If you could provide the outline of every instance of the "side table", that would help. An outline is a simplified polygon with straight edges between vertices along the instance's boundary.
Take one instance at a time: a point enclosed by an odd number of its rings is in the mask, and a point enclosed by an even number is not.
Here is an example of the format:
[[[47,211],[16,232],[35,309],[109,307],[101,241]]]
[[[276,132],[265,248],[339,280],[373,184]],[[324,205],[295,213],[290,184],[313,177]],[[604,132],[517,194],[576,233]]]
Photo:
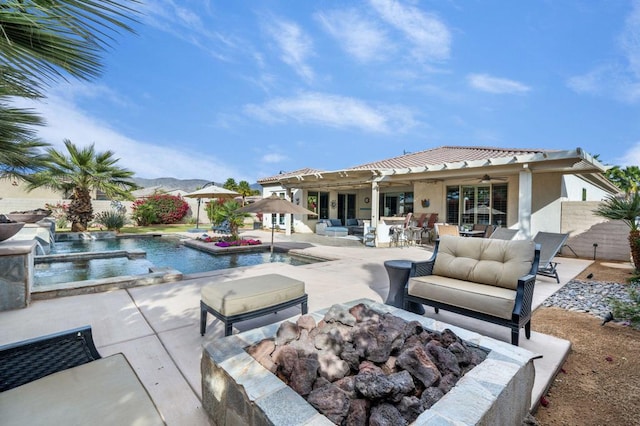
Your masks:
[[[389,278],[389,292],[385,304],[394,306],[421,315],[425,313],[424,307],[420,304],[415,302],[409,302],[408,306],[405,308],[403,304],[404,294],[404,290],[409,278],[412,262],[409,260],[390,260],[383,262]]]

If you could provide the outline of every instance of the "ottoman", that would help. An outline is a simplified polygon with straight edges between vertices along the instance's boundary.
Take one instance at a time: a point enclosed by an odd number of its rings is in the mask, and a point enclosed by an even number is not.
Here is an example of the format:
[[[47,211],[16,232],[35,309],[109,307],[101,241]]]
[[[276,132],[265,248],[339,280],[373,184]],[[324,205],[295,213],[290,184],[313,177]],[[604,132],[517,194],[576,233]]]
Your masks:
[[[206,284],[202,287],[200,308],[201,312],[200,321],[200,332],[203,337],[206,330],[207,312],[224,322],[225,327],[225,336],[231,335],[233,323],[258,317],[300,304],[302,315],[307,313],[307,296],[305,289],[304,282],[278,274],[267,274],[254,277]]]

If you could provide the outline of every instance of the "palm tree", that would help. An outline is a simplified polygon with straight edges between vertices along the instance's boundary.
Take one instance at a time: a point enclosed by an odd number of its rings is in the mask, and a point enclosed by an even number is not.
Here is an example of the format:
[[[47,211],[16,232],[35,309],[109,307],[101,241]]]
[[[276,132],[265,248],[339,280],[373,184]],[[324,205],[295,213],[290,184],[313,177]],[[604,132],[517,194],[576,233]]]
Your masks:
[[[44,124],[33,110],[9,107],[11,98],[19,97],[35,99],[44,97],[44,88],[53,82],[63,79],[68,75],[85,80],[99,76],[102,68],[100,54],[107,49],[113,38],[110,32],[133,31],[124,21],[130,20],[135,11],[124,3],[136,4],[137,0],[124,0],[120,2],[112,0],[59,0],[53,1],[31,0],[5,0],[0,5],[0,176],[27,177],[29,172],[39,167],[40,148],[47,145],[34,139],[34,131],[29,127]]]
[[[637,192],[633,192],[623,196],[610,196],[606,198],[594,212],[597,215],[612,220],[621,220],[630,227],[630,231],[628,238],[633,263],[636,271],[640,271],[640,227],[638,221],[640,217],[640,194]]]
[[[605,176],[613,183],[622,190],[625,194],[629,195],[640,190],[640,168],[637,166],[628,166],[623,169],[618,166],[614,166],[605,171]]]
[[[245,198],[248,196],[255,195],[260,192],[252,189],[251,189],[250,185],[247,181],[243,180],[239,182],[238,182],[237,186],[234,190],[239,193],[242,197],[242,206],[246,205],[245,204]]]
[[[119,159],[115,158],[113,151],[96,152],[93,144],[87,147],[80,149],[69,140],[64,141],[68,155],[53,148],[48,148],[46,158],[47,165],[40,171],[33,175],[27,189],[30,190],[44,186],[67,193],[72,192],[67,218],[72,222],[72,232],[79,232],[86,231],[88,224],[93,218],[93,210],[91,200],[91,191],[96,190],[104,192],[106,196],[112,199],[133,199],[130,191],[139,188],[131,179],[133,172],[115,165]]]
[[[236,189],[238,186],[234,178],[228,178],[223,185],[223,188],[233,191],[236,191],[237,193]]]

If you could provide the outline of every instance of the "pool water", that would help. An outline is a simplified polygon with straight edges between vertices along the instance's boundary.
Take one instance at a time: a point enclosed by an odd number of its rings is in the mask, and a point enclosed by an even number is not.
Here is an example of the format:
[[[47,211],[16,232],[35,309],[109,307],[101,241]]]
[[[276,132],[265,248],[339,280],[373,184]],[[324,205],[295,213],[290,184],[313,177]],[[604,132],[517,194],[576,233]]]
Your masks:
[[[317,262],[316,260],[292,256],[285,253],[249,252],[219,255],[214,255],[183,246],[178,239],[167,237],[156,237],[152,238],[118,238],[61,242],[57,242],[52,249],[51,254],[107,251],[114,250],[144,250],[147,258],[130,259],[123,257],[103,259],[78,260],[47,263],[36,263],[34,269],[34,287],[41,287],[54,284],[129,275],[148,274],[150,267],[170,267],[186,274],[190,274],[215,270],[278,262],[290,264],[295,266]]]

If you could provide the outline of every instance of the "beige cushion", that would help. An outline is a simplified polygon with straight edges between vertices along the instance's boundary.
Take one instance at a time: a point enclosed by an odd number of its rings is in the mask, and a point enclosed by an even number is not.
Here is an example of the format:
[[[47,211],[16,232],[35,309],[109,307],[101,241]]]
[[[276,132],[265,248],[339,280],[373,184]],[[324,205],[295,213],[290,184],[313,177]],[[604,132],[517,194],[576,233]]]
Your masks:
[[[46,425],[164,425],[163,420],[145,389],[123,354],[117,354],[56,373],[4,392],[0,393],[0,424],[5,426]]]
[[[459,279],[466,281],[503,287],[509,289],[516,289],[518,279],[530,272],[535,253],[535,242],[528,240],[501,240],[478,238],[444,236],[441,237],[433,272],[434,275]]]
[[[268,274],[259,276],[234,280],[225,282],[219,282],[207,284],[202,287],[201,296],[203,302],[224,316],[230,316],[254,311],[263,308],[279,304],[303,296],[305,292],[304,282],[277,274]]]
[[[456,306],[506,319],[511,319],[515,303],[516,291],[494,286],[481,284],[434,275],[410,278],[407,291],[411,295]]]

